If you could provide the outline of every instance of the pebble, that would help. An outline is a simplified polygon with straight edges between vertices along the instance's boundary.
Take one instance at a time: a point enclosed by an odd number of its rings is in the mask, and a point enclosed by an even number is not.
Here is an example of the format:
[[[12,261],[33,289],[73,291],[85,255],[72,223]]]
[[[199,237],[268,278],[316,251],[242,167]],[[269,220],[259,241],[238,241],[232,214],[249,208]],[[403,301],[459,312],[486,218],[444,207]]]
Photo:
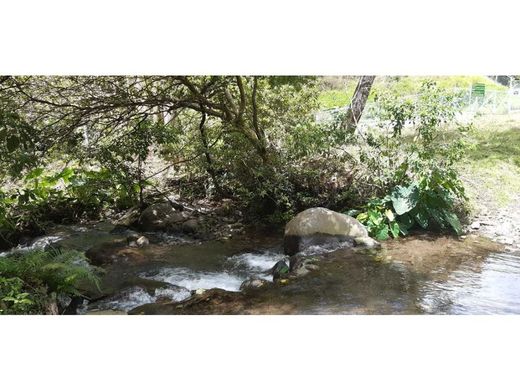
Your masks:
[[[148,245],[149,245],[149,239],[144,236],[142,236],[137,239],[136,243],[138,247],[142,247]]]
[[[479,221],[474,221],[476,222],[473,222],[470,226],[471,229],[476,230],[480,229],[481,225]]]

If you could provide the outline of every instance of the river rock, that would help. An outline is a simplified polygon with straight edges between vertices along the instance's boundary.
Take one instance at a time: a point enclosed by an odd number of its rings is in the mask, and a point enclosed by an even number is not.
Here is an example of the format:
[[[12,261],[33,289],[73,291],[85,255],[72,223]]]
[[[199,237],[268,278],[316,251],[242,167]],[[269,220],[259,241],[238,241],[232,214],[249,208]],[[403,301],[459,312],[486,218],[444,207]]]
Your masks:
[[[471,229],[476,230],[480,229],[481,225],[479,221],[474,221],[476,222],[473,222],[470,226]]]
[[[105,266],[116,262],[137,263],[141,263],[146,261],[146,258],[142,252],[141,253],[137,247],[128,247],[125,241],[117,241],[115,242],[109,242],[93,247],[86,251],[85,255],[89,260],[92,265],[99,266]]]
[[[128,246],[133,247],[143,247],[149,245],[150,242],[148,238],[144,236],[137,234],[132,234],[127,237],[127,242]]]
[[[316,258],[312,257],[304,257],[296,255],[290,258],[290,272],[292,276],[299,277],[303,276],[307,274],[312,271],[319,269],[319,266],[316,264],[320,261]]]
[[[359,245],[372,248],[381,246],[378,242],[369,237],[367,229],[358,221],[354,218],[344,214],[338,213],[322,207],[318,207],[308,209],[298,214],[288,222],[285,228],[284,243],[284,250],[287,255],[293,255],[304,250],[310,246],[348,242],[352,242],[353,245]]]
[[[127,312],[120,310],[98,310],[96,311],[89,311],[84,314],[88,315],[127,315]]]
[[[141,214],[139,218],[139,225],[142,230],[154,232],[155,231],[180,231],[182,223],[188,219],[188,215],[184,212],[177,211],[167,202],[152,205],[146,208]]]
[[[119,226],[128,228],[134,225],[138,222],[140,215],[140,211],[138,207],[133,207],[126,211],[125,213],[122,217],[115,222],[116,227]]]
[[[199,230],[199,224],[197,219],[189,219],[182,224],[182,230],[184,233],[191,234],[196,234]]]
[[[260,288],[264,286],[268,283],[267,280],[263,279],[255,278],[251,278],[246,280],[241,284],[240,289],[240,290],[253,289]]]
[[[144,236],[139,236],[135,237],[130,237],[127,239],[129,247],[142,247],[146,246],[150,244],[150,242],[148,238]]]
[[[122,283],[117,286],[115,290],[111,291],[109,295],[115,294],[119,290],[127,288],[135,287],[139,287],[145,290],[148,294],[153,295],[155,294],[156,290],[166,289],[172,287],[177,287],[167,282],[145,278],[139,277],[131,277]]]
[[[144,236],[142,236],[137,239],[136,243],[138,247],[142,247],[150,244],[149,239]]]
[[[216,288],[213,288],[194,295],[192,297],[181,302],[163,303],[155,303],[142,305],[128,312],[128,314],[221,314],[244,314],[246,308],[248,304],[248,300],[243,293],[228,291]]]
[[[272,267],[271,272],[273,276],[273,280],[277,280],[283,278],[287,276],[289,272],[289,266],[282,260],[280,260]]]

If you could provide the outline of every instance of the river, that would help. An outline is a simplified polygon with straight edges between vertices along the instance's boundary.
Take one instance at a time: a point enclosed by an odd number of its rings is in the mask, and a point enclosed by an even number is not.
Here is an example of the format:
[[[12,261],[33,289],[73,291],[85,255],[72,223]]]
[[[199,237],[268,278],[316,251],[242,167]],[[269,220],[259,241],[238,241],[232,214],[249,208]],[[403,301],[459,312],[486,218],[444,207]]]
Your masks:
[[[150,245],[136,249],[141,257],[139,262],[125,261],[115,262],[104,267],[100,291],[90,304],[86,302],[79,310],[79,314],[116,313],[175,314],[176,302],[183,302],[201,291],[216,288],[235,293],[240,297],[241,306],[228,307],[215,303],[210,310],[200,308],[192,313],[245,314],[520,314],[520,253],[505,251],[503,247],[484,238],[472,235],[460,239],[427,234],[384,242],[381,250],[359,250],[346,247],[333,249],[318,247],[311,253],[319,268],[303,276],[279,283],[269,283],[264,287],[245,292],[240,292],[242,282],[252,277],[273,281],[268,271],[279,260],[289,260],[282,252],[282,238],[279,232],[250,232],[225,241],[199,241],[179,236],[164,235],[149,235]],[[91,226],[58,226],[47,235],[36,240],[32,247],[41,247],[49,244],[84,251],[96,245],[124,238],[125,234],[115,235],[110,233],[112,225],[103,223]]]

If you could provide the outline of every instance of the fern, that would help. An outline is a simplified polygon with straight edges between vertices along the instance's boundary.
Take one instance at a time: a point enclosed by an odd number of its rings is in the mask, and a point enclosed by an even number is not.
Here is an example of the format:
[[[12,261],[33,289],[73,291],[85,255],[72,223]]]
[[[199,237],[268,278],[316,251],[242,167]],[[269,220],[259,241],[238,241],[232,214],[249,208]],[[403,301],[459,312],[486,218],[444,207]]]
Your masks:
[[[76,296],[81,296],[80,286],[93,285],[99,289],[98,269],[89,265],[82,253],[77,251],[53,248],[48,250],[38,250],[15,254],[7,257],[0,258],[0,275],[5,278],[16,278],[23,281],[24,291],[33,296],[33,300],[41,299],[42,294],[47,297],[59,294],[71,297]],[[0,296],[0,300],[7,297]]]

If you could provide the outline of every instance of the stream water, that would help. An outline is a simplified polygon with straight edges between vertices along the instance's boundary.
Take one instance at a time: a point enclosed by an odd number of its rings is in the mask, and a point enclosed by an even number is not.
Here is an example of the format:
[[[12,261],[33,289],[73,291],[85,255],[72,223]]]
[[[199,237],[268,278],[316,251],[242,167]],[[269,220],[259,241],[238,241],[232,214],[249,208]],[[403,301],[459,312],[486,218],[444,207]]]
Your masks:
[[[247,313],[328,314],[520,314],[520,254],[507,252],[497,245],[483,238],[472,236],[462,239],[424,235],[384,243],[382,249],[376,251],[356,250],[349,248],[315,248],[314,256],[320,269],[285,283],[274,283],[247,294],[250,304]],[[278,260],[289,260],[282,252],[282,236],[268,233],[251,233],[228,240],[199,242],[181,237],[163,235],[149,236],[151,244],[136,250],[145,261],[133,262],[117,262],[106,266],[98,297],[80,309],[80,313],[104,313],[108,311],[127,312],[143,305],[151,307],[167,302],[179,302],[191,297],[195,290],[217,288],[232,291],[240,291],[241,284],[250,277],[272,280],[268,272]],[[110,233],[111,224],[100,224],[90,227],[58,227],[47,236],[37,239],[31,247],[42,247],[49,244],[85,251],[94,246],[124,238],[125,234],[115,235]]]

